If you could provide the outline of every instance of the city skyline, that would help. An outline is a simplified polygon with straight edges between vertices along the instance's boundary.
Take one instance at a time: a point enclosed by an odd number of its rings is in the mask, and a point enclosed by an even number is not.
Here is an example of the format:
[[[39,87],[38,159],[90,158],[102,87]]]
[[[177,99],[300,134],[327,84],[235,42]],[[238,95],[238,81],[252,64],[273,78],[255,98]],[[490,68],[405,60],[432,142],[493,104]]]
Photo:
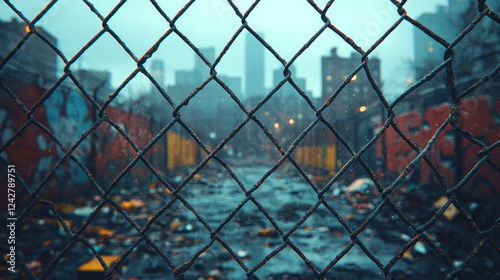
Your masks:
[[[279,1],[263,1],[252,12],[248,19],[249,26],[259,34],[287,61],[296,53],[323,24],[318,13],[306,1],[295,1],[285,6]],[[175,25],[199,48],[214,46],[216,57],[241,24],[229,5],[223,1],[210,3],[196,1]],[[60,43],[60,48],[66,57],[70,58],[102,28],[102,24],[96,16],[90,12],[87,6],[79,2],[59,1],[38,24],[56,36],[74,38]],[[138,58],[168,29],[168,23],[154,11],[152,5],[139,6],[135,1],[128,1],[110,21],[109,26],[122,38]],[[350,26],[342,19],[348,17],[352,11],[353,3],[337,1],[328,14],[341,31],[355,40],[363,49],[367,49],[378,37],[398,19],[395,7],[387,1],[373,1],[367,5],[361,5],[357,15],[365,15]],[[406,65],[402,61],[411,59],[412,51],[410,26],[403,24],[372,54],[384,61],[381,72],[385,92],[401,93],[407,77],[400,77],[392,73],[404,73]],[[132,72],[135,66],[133,61],[110,36],[106,35],[99,39],[95,47],[92,47],[71,67],[112,71],[112,85],[117,86]],[[333,46],[337,46],[341,56],[349,56],[352,49],[339,37],[330,30],[326,30],[294,64],[297,70],[307,81],[308,89],[314,97],[319,97],[321,92],[321,56],[327,55]],[[169,36],[150,60],[162,58],[166,61],[165,81],[168,86],[174,83],[174,71],[189,68],[193,59],[193,51],[176,36]],[[242,31],[216,69],[218,73],[244,76],[244,39],[248,32]],[[444,1],[431,1],[426,5],[409,2],[404,6],[414,19],[424,12],[434,12],[436,6],[448,2]],[[273,87],[273,71],[282,66],[266,49],[265,54],[265,89]],[[22,2],[16,4],[29,20],[33,18],[44,5],[30,5]],[[18,17],[5,4],[1,2],[0,18],[7,21],[12,17]],[[135,91],[150,87],[146,78],[139,77],[133,80]],[[163,7],[171,18],[182,5],[178,3],[165,3]],[[110,11],[114,4],[97,2],[95,6],[104,15]],[[240,0],[235,2],[242,11],[250,7],[251,1]],[[67,36],[68,28],[64,28],[69,21],[73,33]],[[268,11],[283,11],[269,18]],[[144,18],[139,15],[150,12],[152,16]],[[320,7],[324,5],[326,1],[317,1]],[[74,10],[80,10],[79,14],[71,15]],[[140,40],[134,40],[138,36],[142,36]],[[407,37],[401,40],[400,34]],[[130,17],[136,20],[127,21]],[[204,9],[210,13],[202,13]],[[396,40],[400,44],[393,44]]]

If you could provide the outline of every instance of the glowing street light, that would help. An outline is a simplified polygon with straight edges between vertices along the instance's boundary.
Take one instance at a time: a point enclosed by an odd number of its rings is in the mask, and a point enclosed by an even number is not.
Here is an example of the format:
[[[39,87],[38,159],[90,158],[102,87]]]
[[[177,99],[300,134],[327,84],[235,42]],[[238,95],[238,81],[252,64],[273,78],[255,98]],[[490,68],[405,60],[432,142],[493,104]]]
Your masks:
[[[359,107],[359,109],[360,112],[364,112],[368,109],[367,108],[366,106],[363,106]]]
[[[278,124],[280,123],[275,123],[274,126],[275,129],[278,129],[280,125]]]
[[[289,119],[289,124],[292,125],[295,123],[294,119],[290,118],[292,119]]]

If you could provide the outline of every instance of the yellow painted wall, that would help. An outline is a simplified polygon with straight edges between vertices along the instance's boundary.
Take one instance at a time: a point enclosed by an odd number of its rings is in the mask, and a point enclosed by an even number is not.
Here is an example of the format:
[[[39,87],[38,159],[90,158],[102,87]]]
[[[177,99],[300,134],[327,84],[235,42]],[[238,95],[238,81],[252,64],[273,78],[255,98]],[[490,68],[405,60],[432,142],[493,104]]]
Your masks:
[[[329,171],[335,171],[336,165],[336,146],[332,145],[322,146],[317,145],[315,146],[297,147],[296,152],[296,157],[297,161],[302,165],[300,166],[309,167],[321,168]]]
[[[194,140],[186,138],[174,132],[167,132],[167,164],[169,169],[173,169],[188,166],[192,166],[197,164],[198,150],[198,145]]]

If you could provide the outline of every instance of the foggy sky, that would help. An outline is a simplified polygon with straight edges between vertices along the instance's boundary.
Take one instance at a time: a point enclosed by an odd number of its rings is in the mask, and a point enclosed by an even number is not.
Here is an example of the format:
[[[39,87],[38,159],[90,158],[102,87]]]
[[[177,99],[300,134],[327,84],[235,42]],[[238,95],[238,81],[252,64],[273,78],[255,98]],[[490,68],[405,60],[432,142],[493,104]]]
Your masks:
[[[319,14],[304,0],[261,0],[247,20],[250,27],[259,33],[288,62],[297,52],[323,25]],[[336,0],[327,14],[334,25],[366,50],[399,18],[396,7],[388,0]],[[216,57],[240,26],[241,21],[225,0],[197,0],[176,23],[176,27],[199,48],[215,47]],[[59,0],[37,25],[43,27],[58,39],[58,45],[68,60],[72,57],[97,33],[102,29],[102,23],[82,1]],[[135,55],[140,58],[170,27],[148,0],[128,0],[109,22],[110,27],[118,34]],[[404,21],[371,55],[381,58],[383,89],[390,97],[399,94],[404,90],[406,78],[412,75],[408,62],[413,59],[413,27]],[[113,87],[119,85],[137,66],[109,34],[102,36],[70,69],[82,68],[111,71]],[[321,94],[321,56],[329,55],[332,47],[337,47],[340,56],[349,56],[353,49],[331,30],[327,30],[295,61],[296,77],[306,78],[307,90],[317,97]],[[152,59],[162,59],[165,63],[166,84],[173,84],[175,70],[192,69],[194,64],[194,53],[177,35],[171,34],[145,66],[149,67]],[[242,77],[244,84],[244,44],[245,34],[240,35],[216,69],[219,74]],[[434,12],[437,5],[445,5],[448,0],[410,0],[404,5],[410,17],[416,18],[424,12]],[[49,0],[19,0],[11,2],[30,20],[48,4]],[[124,91],[129,94],[145,93],[150,87],[150,82],[140,75]],[[283,66],[266,50],[266,88],[272,87],[272,71]],[[170,19],[186,4],[186,0],[158,1]],[[92,2],[102,15],[106,16],[119,1],[99,1]],[[0,4],[0,18],[5,21],[17,16],[2,0]],[[243,13],[254,0],[233,0]],[[329,1],[317,0],[317,5],[322,8]]]

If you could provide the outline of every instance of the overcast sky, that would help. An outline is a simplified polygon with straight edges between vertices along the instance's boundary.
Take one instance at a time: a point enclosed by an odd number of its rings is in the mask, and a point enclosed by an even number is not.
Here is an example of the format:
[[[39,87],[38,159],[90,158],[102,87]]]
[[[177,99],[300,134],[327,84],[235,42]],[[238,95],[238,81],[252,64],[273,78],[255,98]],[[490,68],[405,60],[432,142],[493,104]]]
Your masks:
[[[248,19],[249,25],[265,37],[266,41],[287,61],[324,25],[319,15],[306,0],[261,0]],[[336,0],[328,13],[332,23],[366,50],[399,18],[396,9],[389,0]],[[217,56],[242,23],[225,0],[197,0],[176,23],[177,28],[199,48],[214,47]],[[37,25],[45,28],[58,39],[58,45],[68,59],[74,56],[102,27],[100,20],[82,1],[70,0],[60,0]],[[110,27],[118,34],[137,57],[141,57],[170,26],[147,0],[129,0],[109,22]],[[402,92],[407,77],[412,76],[407,63],[413,59],[413,27],[405,22],[372,53],[382,61],[382,77],[385,92],[391,96]],[[115,87],[135,69],[135,63],[109,35],[105,35],[94,44],[71,69],[80,67],[89,69],[110,70]],[[315,97],[321,95],[321,57],[330,54],[331,47],[337,47],[341,56],[349,56],[353,50],[331,30],[326,30],[296,62],[296,76],[306,78],[307,88]],[[176,35],[172,34],[162,44],[153,58],[165,61],[167,85],[173,83],[175,70],[193,68],[195,58],[190,48]],[[240,36],[217,67],[217,73],[243,77],[244,61],[244,36]],[[437,5],[446,5],[448,0],[409,0],[405,6],[411,17],[416,18],[424,12],[434,12]],[[30,20],[50,2],[49,0],[10,0]],[[160,5],[171,19],[187,1],[183,0],[159,0]],[[282,66],[269,52],[266,56],[266,87],[272,87],[272,71]],[[102,15],[107,15],[119,0],[93,0],[94,5]],[[140,77],[127,89],[128,93],[145,91],[150,86],[144,78]],[[5,21],[17,15],[2,1],[0,5],[0,18]],[[245,11],[254,0],[233,0],[241,11]],[[317,0],[318,6],[324,7],[328,0]]]

